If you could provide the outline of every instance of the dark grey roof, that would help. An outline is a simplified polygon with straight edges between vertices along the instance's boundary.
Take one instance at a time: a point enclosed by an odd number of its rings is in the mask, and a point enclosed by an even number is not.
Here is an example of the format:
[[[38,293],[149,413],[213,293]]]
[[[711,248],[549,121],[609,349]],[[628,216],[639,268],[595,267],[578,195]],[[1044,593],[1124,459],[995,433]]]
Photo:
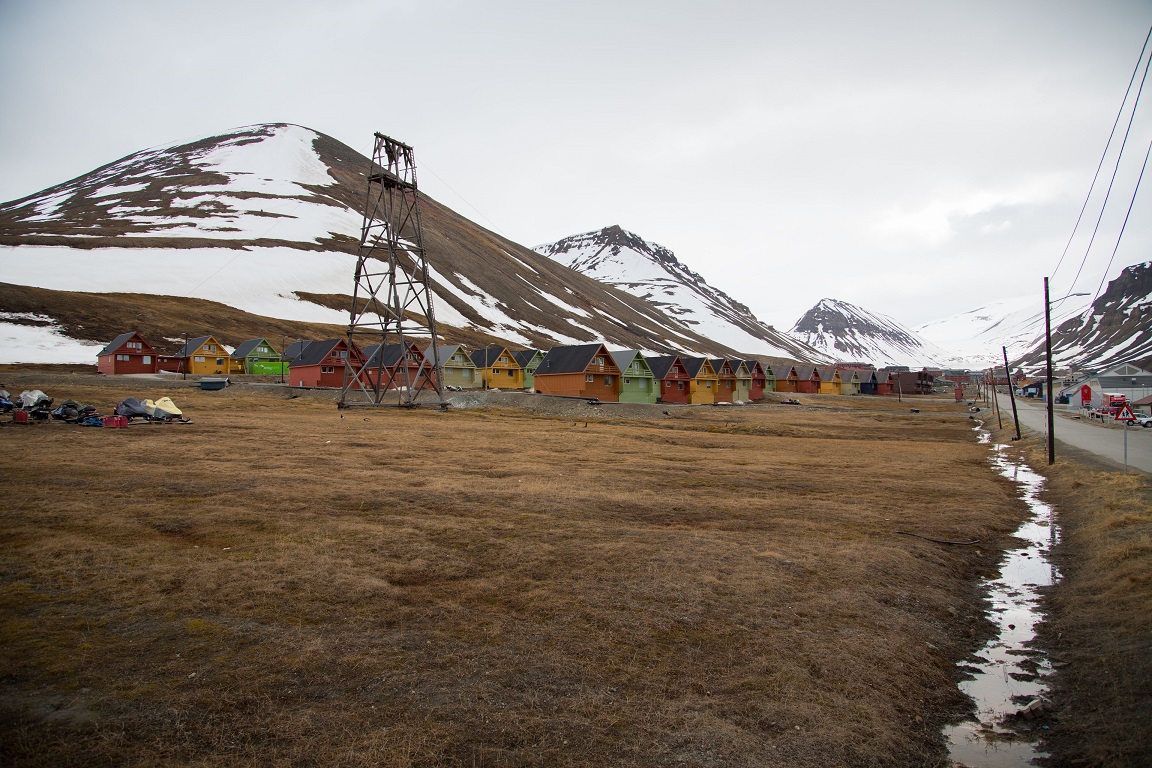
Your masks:
[[[723,366],[729,362],[725,359],[717,358],[708,358],[709,362],[718,376],[720,376]],[[728,366],[734,377],[735,372],[730,364]]]
[[[266,344],[272,352],[268,353],[275,356],[279,354],[272,345],[262,338],[250,339],[241,343],[231,355],[231,357],[238,359],[244,358],[258,346],[261,344]]]
[[[609,352],[618,368],[622,371],[626,370],[631,364],[635,357],[640,354],[638,350],[618,350]]]
[[[383,365],[384,367],[391,368],[397,366],[408,350],[412,349],[412,345],[390,344],[382,346],[378,344],[365,347],[365,354],[367,361],[366,365],[370,367]],[[419,365],[425,364],[425,360],[417,347],[416,352],[421,355],[421,359],[415,362]]]
[[[526,350],[513,351],[511,354],[521,368],[526,368],[537,354],[541,354],[541,351],[536,349],[524,349]]]
[[[542,375],[584,372],[598,353],[603,352],[609,362],[615,363],[602,344],[592,344],[554,347],[546,355],[536,370],[536,375]]]
[[[462,350],[462,345],[437,345],[434,354],[431,346],[424,350],[425,357],[430,363],[435,364],[435,360],[437,356],[441,359],[440,367],[448,367],[452,362],[452,357],[460,351],[466,362],[456,364],[463,367],[474,367],[469,355]]]
[[[138,334],[136,331],[124,333],[117,337],[99,352],[98,356],[115,353],[114,352],[118,349],[133,336]]]
[[[507,351],[505,347],[499,346],[488,346],[474,351],[473,351],[470,356],[473,363],[479,368],[489,368],[496,362],[501,355]]]
[[[296,358],[291,361],[291,364],[297,366],[304,366],[321,364],[322,362],[343,339],[337,338],[309,342],[301,353]]]
[[[282,355],[282,359],[287,360],[293,360],[300,355],[300,353],[314,340],[306,340],[302,339],[300,340],[294,341],[287,346]]]
[[[698,378],[705,362],[708,362],[708,359],[703,357],[681,357],[682,362],[683,362],[692,378]]]
[[[191,339],[182,347],[174,353],[173,357],[187,357],[205,343],[212,336],[206,335]]]
[[[670,356],[664,356],[646,357],[645,359],[654,376],[658,380],[663,380],[668,374],[675,364],[675,361],[680,358],[675,354]]]
[[[740,361],[746,366],[751,375],[755,376],[755,370],[756,366],[759,366],[762,373],[767,373],[765,367],[757,360],[749,359]]]
[[[796,371],[797,375],[799,381],[806,381],[811,379],[813,372],[817,372],[818,370],[816,366],[793,366]]]

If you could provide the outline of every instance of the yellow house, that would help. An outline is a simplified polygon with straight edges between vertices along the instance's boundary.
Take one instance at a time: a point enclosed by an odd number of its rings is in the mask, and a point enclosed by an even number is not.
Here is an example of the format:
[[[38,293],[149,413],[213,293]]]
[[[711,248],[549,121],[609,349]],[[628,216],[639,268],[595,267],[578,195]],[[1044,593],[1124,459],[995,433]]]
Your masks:
[[[716,391],[718,383],[718,374],[707,358],[698,358],[680,357],[686,367],[691,378],[688,399],[688,404],[714,404],[716,400]]]
[[[838,369],[828,368],[823,368],[819,370],[820,377],[819,394],[827,394],[838,395],[842,394],[842,378]]]
[[[471,353],[470,357],[473,363],[481,373],[484,388],[511,389],[524,389],[524,371],[515,358],[505,347],[486,347]]]
[[[179,350],[174,355],[161,358],[161,369],[166,370],[206,375],[225,375],[233,373],[242,373],[242,362],[232,360],[230,351],[213,336],[209,335],[191,339]]]

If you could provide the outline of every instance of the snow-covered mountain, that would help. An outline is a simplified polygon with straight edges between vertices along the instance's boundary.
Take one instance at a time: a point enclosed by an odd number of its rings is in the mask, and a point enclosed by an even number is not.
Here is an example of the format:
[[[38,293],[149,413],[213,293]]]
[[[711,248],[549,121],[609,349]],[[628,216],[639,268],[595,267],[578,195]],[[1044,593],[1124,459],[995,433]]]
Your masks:
[[[836,360],[846,362],[868,362],[878,366],[896,365],[915,368],[928,367],[950,368],[961,362],[952,354],[925,340],[890,317],[870,312],[847,302],[826,298],[821,300],[801,317],[791,330],[792,334]]]
[[[950,350],[964,362],[963,367],[978,369],[1003,365],[1003,347],[1007,347],[1009,360],[1015,360],[1043,341],[1044,327],[1043,295],[1038,295],[996,301],[954,316],[924,324],[915,330],[919,335],[940,347]],[[1077,316],[1086,309],[1090,297],[1085,294],[1074,294],[1061,301],[1053,301],[1053,325]]]
[[[1075,316],[1058,323],[1054,318],[1052,340],[1054,368],[1072,368],[1078,370],[1101,370],[1126,362],[1145,369],[1152,367],[1152,262],[1145,262],[1127,267],[1090,306]],[[1045,350],[1042,336],[1033,347],[1019,357],[1016,364],[1029,369],[1045,365]]]
[[[54,361],[73,353],[77,361],[92,362],[91,347],[145,322],[164,338],[183,337],[185,332],[217,333],[222,343],[239,343],[214,326],[213,317],[195,316],[161,320],[133,302],[132,295],[171,296],[211,300],[259,317],[346,327],[369,159],[333,138],[297,125],[270,124],[245,127],[198,141],[146,149],[28,197],[0,205],[0,314],[0,344],[6,361],[46,359],[45,345],[74,346],[74,352],[53,352]],[[737,336],[712,339],[708,327],[695,326],[647,301],[583,275],[477,225],[423,194],[420,207],[438,326],[446,339],[472,344],[494,342],[540,347],[603,340],[614,346],[663,352],[726,355],[761,351]],[[100,321],[79,311],[77,293],[46,300],[42,291],[34,297],[20,287],[118,295],[119,315],[102,314]]]
[[[535,250],[565,266],[650,302],[695,331],[730,347],[756,354],[814,362],[829,362],[821,352],[759,321],[747,307],[710,285],[699,275],[682,264],[670,250],[614,225],[598,231],[569,236],[553,243],[535,246]]]

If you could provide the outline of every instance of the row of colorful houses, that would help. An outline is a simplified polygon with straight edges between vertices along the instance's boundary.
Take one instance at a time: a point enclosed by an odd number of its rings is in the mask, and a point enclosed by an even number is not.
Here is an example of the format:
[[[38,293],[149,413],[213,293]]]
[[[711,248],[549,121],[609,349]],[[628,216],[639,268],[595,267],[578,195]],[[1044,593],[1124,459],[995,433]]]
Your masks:
[[[825,367],[738,359],[644,354],[636,350],[609,351],[602,343],[554,347],[549,351],[488,346],[470,352],[460,345],[436,345],[443,385],[457,389],[527,389],[543,394],[625,402],[704,404],[760,400],[765,392],[848,395],[889,395],[898,392],[900,372],[863,367]],[[295,341],[281,353],[265,339],[249,339],[230,352],[211,335],[191,339],[173,355],[161,355],[135,331],[119,336],[98,354],[99,371],[110,374],[173,372],[207,375],[248,373],[285,375],[291,387],[343,387],[347,367],[363,371],[362,386],[376,388],[423,387],[433,382],[437,361],[416,344],[373,345],[362,350],[344,338]]]

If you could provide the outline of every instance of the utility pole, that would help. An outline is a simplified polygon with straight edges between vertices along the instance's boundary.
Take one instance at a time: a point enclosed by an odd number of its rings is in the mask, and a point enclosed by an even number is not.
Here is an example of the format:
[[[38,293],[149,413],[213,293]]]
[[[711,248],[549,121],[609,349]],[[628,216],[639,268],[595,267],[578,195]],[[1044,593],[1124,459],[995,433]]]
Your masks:
[[[1052,465],[1055,461],[1054,436],[1054,420],[1053,371],[1051,333],[1051,308],[1049,294],[1049,277],[1044,277],[1044,290],[1046,337],[1046,387],[1048,446],[1048,464]]]
[[[1014,395],[1014,386],[1008,363],[1008,359],[1005,346],[1002,346],[1005,367],[1008,384],[1008,389],[1010,396],[1016,432],[1016,441],[1021,439],[1020,423],[1019,425],[1017,408]]]

